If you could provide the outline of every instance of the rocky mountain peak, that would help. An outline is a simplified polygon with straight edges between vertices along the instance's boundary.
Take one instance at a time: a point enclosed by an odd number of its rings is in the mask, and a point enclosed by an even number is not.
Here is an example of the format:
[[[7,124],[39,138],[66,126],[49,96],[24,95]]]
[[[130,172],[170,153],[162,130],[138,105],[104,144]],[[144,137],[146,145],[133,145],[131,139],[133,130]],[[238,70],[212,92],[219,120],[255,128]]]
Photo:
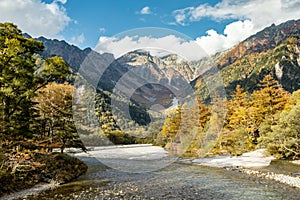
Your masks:
[[[283,42],[288,38],[292,36],[300,34],[300,19],[298,20],[291,20],[276,26],[273,24],[252,36],[248,38],[234,47],[230,50],[228,52],[217,64],[220,69],[221,69],[233,63],[247,54],[250,53],[257,52],[255,53],[265,52],[277,46]]]
[[[53,55],[61,56],[69,65],[73,70],[78,71],[80,67],[88,55],[92,55],[95,61],[108,64],[112,62],[113,62],[114,58],[113,54],[107,53],[100,54],[94,51],[90,48],[81,49],[78,47],[74,45],[68,44],[66,41],[62,40],[61,41],[56,39],[48,39],[44,37],[40,37],[35,40],[37,40],[42,41],[45,47],[43,52],[40,54],[44,57],[55,56]]]

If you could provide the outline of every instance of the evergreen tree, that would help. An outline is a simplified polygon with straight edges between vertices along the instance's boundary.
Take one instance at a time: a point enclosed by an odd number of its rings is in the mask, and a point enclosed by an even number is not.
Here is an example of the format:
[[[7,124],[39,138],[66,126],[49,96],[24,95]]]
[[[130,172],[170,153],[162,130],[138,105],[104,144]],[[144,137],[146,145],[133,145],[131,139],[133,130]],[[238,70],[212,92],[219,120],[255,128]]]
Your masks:
[[[211,114],[211,110],[209,106],[205,105],[201,99],[199,98],[197,98],[197,102],[196,106],[198,106],[198,111],[199,119],[198,123],[200,128],[201,127],[204,128],[207,123],[210,119]]]
[[[198,96],[196,100],[198,102],[194,105],[195,107],[188,111],[183,111],[183,123],[187,125],[185,125],[189,136],[184,138],[190,141],[186,142],[189,146],[184,154],[184,156],[194,157],[198,157],[201,153],[201,149],[203,146],[204,141],[207,135],[208,125],[211,115],[211,108],[203,103],[203,100]]]
[[[7,134],[18,135],[26,135],[30,134],[30,124],[32,121],[32,117],[33,112],[32,108],[33,104],[32,99],[40,83],[40,79],[34,76],[35,68],[35,63],[34,54],[43,49],[42,43],[29,39],[23,37],[21,31],[14,25],[10,23],[0,23],[1,32],[0,33],[0,96],[1,100],[0,104],[1,118],[1,124],[3,128],[1,131]]]
[[[7,137],[26,136],[31,136],[34,130],[35,114],[33,98],[38,90],[42,88],[50,81],[64,79],[69,71],[65,62],[59,57],[50,58],[44,61],[42,65],[37,64],[39,61],[37,53],[43,50],[43,44],[30,38],[25,38],[17,27],[10,23],[0,23],[0,88],[0,115],[1,133]]]

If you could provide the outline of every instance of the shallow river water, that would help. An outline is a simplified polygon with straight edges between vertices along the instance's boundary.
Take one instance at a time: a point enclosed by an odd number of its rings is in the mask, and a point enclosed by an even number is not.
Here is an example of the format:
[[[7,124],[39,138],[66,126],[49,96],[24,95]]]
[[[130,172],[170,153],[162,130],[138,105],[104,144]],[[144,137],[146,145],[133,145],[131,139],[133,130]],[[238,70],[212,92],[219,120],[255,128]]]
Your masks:
[[[205,167],[196,165],[183,164],[175,162],[164,168],[155,171],[144,173],[136,173],[120,171],[103,165],[97,160],[89,157],[80,157],[90,166],[87,174],[72,182],[61,186],[53,190],[41,193],[37,196],[28,197],[24,199],[38,200],[47,199],[252,199],[257,199],[261,200],[268,199],[300,199],[300,190],[292,187],[253,177],[234,171],[230,171],[220,168]]]

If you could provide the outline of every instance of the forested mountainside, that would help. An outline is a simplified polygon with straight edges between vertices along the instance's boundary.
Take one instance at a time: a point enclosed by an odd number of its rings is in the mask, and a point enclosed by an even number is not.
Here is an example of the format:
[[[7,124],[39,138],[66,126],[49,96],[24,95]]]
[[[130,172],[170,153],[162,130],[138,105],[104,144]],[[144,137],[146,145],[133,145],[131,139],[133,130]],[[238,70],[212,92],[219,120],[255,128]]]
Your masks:
[[[280,24],[276,26],[274,24],[251,36],[237,45],[227,52],[225,56],[221,60],[217,62],[218,67],[221,69],[233,63],[244,56],[248,54],[265,52],[274,48],[284,42],[287,38],[299,35],[300,31],[299,29],[300,25],[300,20],[291,20],[284,23]]]
[[[300,20],[293,20],[284,23],[277,26],[273,25],[268,27],[240,43],[231,49],[223,52],[215,62],[220,71],[228,97],[233,93],[237,85],[241,85],[245,90],[251,92],[258,88],[258,84],[265,76],[269,74],[281,84],[287,91],[292,92],[299,89],[299,69],[300,63],[299,50]],[[208,92],[202,80],[201,76],[193,80],[191,84],[202,94],[204,99],[208,97]],[[202,77],[206,77],[205,72]]]
[[[203,110],[209,110],[210,95],[203,78],[209,78],[210,72],[207,66],[213,62],[218,69],[224,83],[228,99],[235,99],[237,85],[248,94],[247,101],[252,101],[250,95],[262,89],[262,83],[267,75],[285,90],[291,93],[299,89],[299,38],[300,20],[292,20],[276,26],[274,25],[268,27],[243,41],[231,49],[216,54],[198,61],[191,62],[182,60],[176,55],[169,55],[162,57],[157,57],[152,55],[148,52],[141,50],[128,53],[115,60],[111,54],[100,54],[89,49],[81,50],[74,46],[61,41],[39,38],[44,42],[45,50],[42,54],[43,56],[52,55],[58,55],[63,57],[74,71],[77,71],[84,60],[88,56],[95,58],[93,68],[89,68],[84,73],[87,79],[93,80],[97,80],[97,73],[102,73],[101,69],[97,69],[97,66],[103,66],[107,67],[98,84],[98,106],[100,123],[107,133],[111,135],[115,143],[130,142],[135,142],[127,135],[125,138],[130,138],[124,140],[124,135],[115,121],[119,121],[119,125],[130,124],[126,132],[132,135],[140,134],[145,136],[146,141],[152,141],[164,140],[162,145],[167,145],[167,139],[154,132],[152,127],[150,133],[146,132],[150,130],[141,128],[136,125],[147,125],[150,121],[150,117],[147,111],[152,105],[161,104],[166,108],[172,105],[173,93],[161,85],[168,83],[172,83],[174,91],[183,84],[190,83],[199,96],[200,100],[209,106]],[[128,76],[122,90],[126,91],[135,86],[135,82],[145,83],[145,85],[137,89],[130,99],[125,101],[121,96],[117,98],[121,105],[129,104],[133,106],[131,110],[132,121],[122,120],[122,113],[119,117],[113,116],[110,105],[111,99],[111,94],[116,84],[130,69],[137,73]],[[251,135],[257,135],[259,128],[259,123],[247,129]],[[162,126],[163,122],[160,122],[154,125],[155,129],[167,131]],[[150,77],[160,84],[147,84],[147,77]],[[75,60],[70,59],[75,56]],[[255,136],[254,141],[258,140]]]
[[[228,98],[231,102],[236,98],[237,87],[248,94],[245,101],[250,102],[254,105],[254,99],[258,98],[257,92],[263,89],[262,85],[276,87],[290,93],[299,89],[299,20],[292,20],[277,26],[273,25],[268,27],[228,50],[195,62],[184,61],[175,55],[169,55],[162,57],[153,56],[148,52],[141,50],[130,52],[116,59],[110,54],[100,54],[88,48],[83,50],[62,41],[39,38],[45,46],[44,50],[39,53],[42,59],[46,59],[50,56],[57,55],[63,58],[75,73],[86,63],[90,66],[81,71],[82,76],[91,82],[97,81],[97,89],[95,113],[106,136],[114,143],[153,142],[164,146],[168,145],[171,135],[176,132],[178,126],[179,114],[185,114],[184,107],[169,116],[175,116],[175,124],[171,125],[167,123],[163,126],[163,121],[152,124],[150,128],[145,126],[151,122],[151,117],[148,112],[151,106],[159,104],[166,108],[172,105],[174,98],[174,91],[178,91],[182,85],[190,83],[198,95],[198,100],[204,104],[199,107],[205,113],[209,113],[210,107],[210,95],[203,78],[210,78],[210,69],[205,66],[213,61],[218,68],[224,84]],[[276,113],[272,112],[262,113],[259,119],[254,116],[248,116],[248,119],[253,119],[250,127],[244,127],[251,140],[258,142],[260,125],[268,116]],[[130,104],[130,119],[125,118],[121,108],[115,108],[117,113],[113,113],[111,105],[112,95],[119,106],[123,107]],[[121,89],[124,94],[132,88],[137,87],[135,91],[129,99],[120,93],[112,94],[113,90],[126,74],[126,81],[121,82]],[[205,129],[210,120],[208,114],[201,123],[201,127]],[[277,94],[287,100],[287,96],[279,91],[274,92],[270,94]],[[159,84],[148,84],[150,78]],[[173,85],[172,89],[164,87],[164,84]],[[202,136],[196,135],[202,141],[205,134],[202,131]],[[93,142],[95,135],[91,135],[89,141]],[[282,110],[284,106],[278,106],[278,112]],[[135,72],[128,76],[129,71]],[[230,116],[229,110],[226,117]],[[226,119],[227,123],[232,119]],[[141,84],[139,88],[136,83]]]
[[[298,85],[293,84],[293,80],[297,81],[298,73],[297,68],[299,65],[299,34],[300,20],[292,20],[276,26],[274,24],[268,27],[243,41],[234,47],[230,49],[207,58],[197,61],[191,62],[182,60],[176,55],[169,55],[160,58],[152,55],[148,52],[142,51],[137,51],[131,52],[114,61],[113,55],[105,53],[100,55],[89,48],[82,50],[73,45],[70,45],[63,41],[51,40],[42,37],[37,39],[44,43],[45,49],[42,54],[43,56],[58,55],[64,58],[71,68],[77,71],[88,55],[93,55],[93,61],[96,61],[95,65],[106,66],[111,64],[102,81],[100,79],[100,87],[109,91],[119,79],[124,74],[134,67],[140,67],[161,84],[168,81],[180,85],[184,81],[191,81],[191,83],[196,89],[204,87],[201,83],[201,76],[204,77],[207,70],[207,64],[213,62],[220,69],[227,89],[229,94],[234,90],[236,85],[241,85],[247,90],[254,90],[258,82],[267,74],[272,73],[273,77],[280,81],[284,88],[291,92],[298,89]],[[97,69],[93,69],[94,71],[86,72],[87,76],[92,76],[97,73]],[[147,101],[142,95],[139,95],[141,101]],[[146,98],[155,98],[152,94]],[[149,95],[149,90],[146,91]]]
[[[237,154],[257,148],[266,147],[269,153],[281,158],[281,157],[297,159],[300,154],[299,143],[300,139],[298,121],[299,112],[298,105],[299,100],[300,54],[300,37],[299,33],[300,27],[300,20],[292,20],[277,26],[273,25],[252,36],[226,52],[221,53],[216,61],[216,65],[222,78],[227,95],[227,100],[222,99],[216,100],[219,102],[210,102],[210,94],[206,84],[205,79],[214,78],[211,74],[211,70],[206,71],[200,76],[191,82],[191,83],[199,95],[200,101],[199,105],[200,115],[198,122],[196,118],[190,116],[190,111],[184,107],[179,108],[166,120],[162,130],[158,136],[157,142],[164,145],[168,148],[173,149],[180,141],[184,141],[187,135],[183,132],[174,136],[174,132],[178,131],[182,120],[188,118],[198,124],[199,128],[186,152],[187,156],[191,156],[207,155],[207,152],[215,154]],[[205,142],[206,138],[211,134],[212,130],[218,123],[216,119],[216,114],[212,109],[219,105],[226,105],[226,116],[224,120],[223,128],[215,138],[208,143]]]

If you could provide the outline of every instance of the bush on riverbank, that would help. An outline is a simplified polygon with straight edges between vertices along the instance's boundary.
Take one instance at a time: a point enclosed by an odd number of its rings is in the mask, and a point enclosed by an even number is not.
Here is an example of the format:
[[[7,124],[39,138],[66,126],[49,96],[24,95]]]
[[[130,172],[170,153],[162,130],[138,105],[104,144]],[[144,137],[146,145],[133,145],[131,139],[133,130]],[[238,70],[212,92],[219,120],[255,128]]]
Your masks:
[[[55,183],[60,184],[68,182],[78,177],[83,174],[87,171],[87,165],[83,162],[76,158],[71,157],[66,154],[55,153],[47,154],[36,153],[26,154],[15,153],[17,154],[6,154],[2,155],[2,158],[0,172],[0,196],[17,191],[24,189],[29,188],[40,182]]]

